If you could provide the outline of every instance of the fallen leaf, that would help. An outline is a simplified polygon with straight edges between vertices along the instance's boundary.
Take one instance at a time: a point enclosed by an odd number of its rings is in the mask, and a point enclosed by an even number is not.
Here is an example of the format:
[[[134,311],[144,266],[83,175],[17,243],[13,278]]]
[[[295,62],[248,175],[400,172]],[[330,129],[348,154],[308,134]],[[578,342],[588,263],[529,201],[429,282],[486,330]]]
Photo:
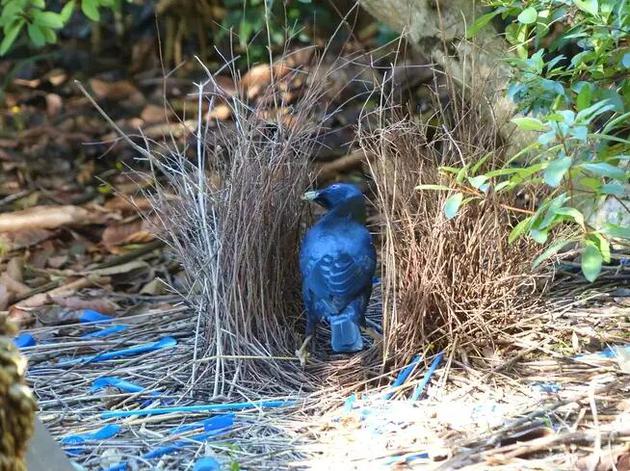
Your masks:
[[[0,275],[0,283],[8,289],[9,293],[15,295],[19,296],[23,296],[31,291],[29,287],[11,277],[8,273],[9,272],[5,272]]]
[[[46,111],[49,117],[53,117],[59,115],[63,107],[62,99],[59,95],[52,93],[48,93],[45,98],[46,102]]]
[[[6,270],[7,274],[13,279],[19,282],[23,282],[23,259],[19,257],[14,257],[7,263]]]
[[[140,116],[144,124],[155,124],[164,122],[169,115],[168,111],[162,106],[158,106],[153,104],[148,104],[143,110]]]
[[[0,284],[0,311],[2,311],[6,309],[10,303],[11,295],[8,290],[8,289],[4,284]]]
[[[42,229],[29,229],[27,230],[23,230],[5,233],[0,233],[0,253],[12,251],[30,247],[50,238],[54,233],[50,231]]]
[[[259,95],[271,84],[272,80],[277,81],[285,77],[292,69],[285,64],[280,63],[270,66],[267,64],[261,64],[253,67],[243,76],[239,84],[245,92],[248,99],[253,99]]]
[[[138,269],[146,269],[150,267],[148,263],[139,260],[135,260],[123,264],[105,268],[90,270],[88,272],[96,276],[109,276],[114,275],[125,274]]]
[[[63,206],[37,206],[20,211],[11,212],[11,213],[0,214],[0,232],[11,232],[38,229],[51,229],[69,225],[89,224],[95,222],[95,215],[84,208],[76,206],[67,205]]]
[[[105,299],[86,299],[75,296],[62,297],[56,296],[50,296],[50,298],[53,302],[62,307],[75,310],[90,309],[105,314],[112,314],[119,310],[121,307],[112,301]]]
[[[55,256],[49,257],[46,263],[49,267],[57,269],[61,268],[61,267],[67,263],[69,258],[68,255],[57,255],[59,256]]]
[[[206,117],[207,120],[215,120],[224,121],[230,119],[232,115],[232,111],[230,107],[223,103],[219,103],[211,109],[208,113]]]
[[[144,285],[140,291],[140,294],[151,295],[159,295],[168,293],[168,288],[164,281],[158,278],[154,278],[153,280]]]
[[[131,82],[124,80],[111,82],[95,78],[89,80],[89,84],[96,97],[99,99],[106,99],[114,101],[125,100],[138,94],[142,97],[142,95],[138,90]]]
[[[102,241],[105,246],[110,251],[117,246],[126,245],[136,243],[145,243],[154,240],[154,235],[148,230],[146,220],[137,220],[129,223],[115,224],[109,225],[104,231],[102,237]]]

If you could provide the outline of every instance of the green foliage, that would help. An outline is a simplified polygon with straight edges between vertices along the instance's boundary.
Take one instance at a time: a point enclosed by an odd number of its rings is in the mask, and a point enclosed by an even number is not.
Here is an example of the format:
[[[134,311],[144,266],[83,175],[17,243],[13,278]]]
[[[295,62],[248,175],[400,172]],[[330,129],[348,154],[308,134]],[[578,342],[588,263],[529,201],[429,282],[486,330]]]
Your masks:
[[[120,8],[121,0],[70,0],[65,3],[59,12],[48,10],[45,0],[0,0],[0,26],[4,35],[0,43],[0,56],[5,55],[22,34],[26,34],[32,45],[39,48],[49,44],[57,43],[57,32],[68,23],[78,6],[83,15],[93,21],[100,21],[100,8],[115,10]]]
[[[575,228],[575,238],[554,240],[533,264],[538,265],[570,243],[578,243],[582,250],[582,272],[589,281],[595,280],[601,271],[602,263],[610,262],[610,239],[626,244],[630,241],[630,228],[609,222],[600,224],[591,220],[592,213],[608,198],[628,198],[630,150],[630,2],[614,0],[485,0],[493,11],[478,18],[467,33],[471,37],[498,15],[510,22],[505,31],[506,40],[514,47],[516,58],[510,59],[515,71],[507,92],[523,115],[512,120],[522,130],[536,133],[536,141],[512,158],[505,167],[478,174],[467,166],[460,169],[444,168],[443,172],[452,174],[458,191],[474,195],[471,199],[480,198],[491,188],[494,192],[511,191],[523,184],[545,185],[548,190],[536,211],[514,227],[509,239],[511,243],[525,234],[544,245],[557,226],[569,224]]]
[[[221,30],[216,39],[220,40],[232,33],[236,35],[240,49],[246,53],[246,61],[255,62],[268,58],[268,46],[283,47],[288,40],[298,39],[305,42],[310,42],[311,38],[304,26],[311,21],[323,25],[327,24],[332,19],[329,11],[315,4],[310,0],[302,0],[291,2],[283,2],[271,0],[223,0],[223,4],[228,10],[221,24]]]

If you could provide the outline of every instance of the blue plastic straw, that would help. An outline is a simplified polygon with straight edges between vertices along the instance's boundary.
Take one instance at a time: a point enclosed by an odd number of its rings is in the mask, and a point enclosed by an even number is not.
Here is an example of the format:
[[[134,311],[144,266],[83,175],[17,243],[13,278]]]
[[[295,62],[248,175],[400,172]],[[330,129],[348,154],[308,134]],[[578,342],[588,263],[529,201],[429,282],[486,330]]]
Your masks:
[[[417,400],[421,396],[431,377],[439,365],[443,357],[444,352],[440,352],[434,359],[420,382],[415,388],[411,398],[413,400]]]
[[[143,387],[114,376],[106,376],[94,380],[92,384],[91,391],[97,391],[103,389],[107,387],[114,387],[124,392],[132,393],[136,393],[145,391],[145,388]]]
[[[273,408],[292,405],[297,401],[287,400],[262,400],[260,401],[255,401],[235,403],[215,404],[200,405],[173,407],[155,408],[124,411],[107,411],[102,413],[101,416],[104,419],[163,414],[172,413],[197,413],[223,411],[235,411],[256,408]]]
[[[99,323],[108,322],[112,320],[113,318],[96,311],[88,309],[84,309],[78,320],[82,323]]]
[[[93,362],[98,362],[113,359],[132,356],[140,354],[154,351],[166,348],[173,348],[177,343],[176,339],[172,337],[165,337],[160,340],[123,349],[109,352],[105,352],[90,356],[83,357],[59,362],[56,366],[68,366]]]
[[[113,325],[104,329],[98,330],[97,331],[81,335],[81,338],[99,338],[108,336],[125,330],[129,327],[125,325]]]
[[[186,424],[176,427],[169,432],[169,434],[180,434],[187,431],[203,428],[205,432],[209,432],[226,429],[232,427],[234,423],[235,414],[231,413],[229,414],[219,415],[197,422],[189,424]]]
[[[393,383],[392,382],[391,388],[396,388],[402,385],[407,379],[411,373],[418,364],[422,359],[422,356],[418,354],[415,354],[410,364],[404,367],[399,373],[397,377]],[[389,392],[384,395],[384,399],[389,399],[393,396],[394,392]]]
[[[113,438],[121,429],[121,425],[113,424],[108,424],[94,432],[87,432],[82,434],[70,435],[66,436],[61,439],[61,443],[64,445],[83,445],[90,441],[99,441]],[[81,447],[66,449],[66,453],[70,456],[76,456],[88,450],[87,446],[79,446]]]

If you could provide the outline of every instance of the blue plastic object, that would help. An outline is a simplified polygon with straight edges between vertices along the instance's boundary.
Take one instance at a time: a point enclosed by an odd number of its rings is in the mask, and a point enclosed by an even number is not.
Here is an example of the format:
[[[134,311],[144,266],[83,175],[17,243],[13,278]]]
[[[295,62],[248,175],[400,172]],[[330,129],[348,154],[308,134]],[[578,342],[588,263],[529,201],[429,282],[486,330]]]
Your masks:
[[[168,407],[123,411],[106,411],[101,414],[102,419],[119,418],[137,416],[165,414],[170,413],[199,413],[208,412],[227,411],[234,410],[232,411],[244,410],[254,408],[273,408],[293,405],[297,401],[285,400],[262,400],[260,401],[254,401],[235,403],[211,404],[174,407]]]
[[[215,459],[211,457],[206,456],[201,458],[196,461],[192,471],[220,471],[220,463]]]
[[[111,321],[113,318],[93,310],[88,309],[84,309],[79,319],[80,323],[97,323],[95,322],[101,323]]]
[[[418,354],[415,354],[410,364],[404,367],[399,373],[397,377],[393,383],[392,382],[391,388],[396,388],[404,384],[404,383],[412,372],[422,359],[422,356]],[[384,399],[389,399],[393,396],[393,392],[389,392],[384,395]]]
[[[145,388],[143,387],[114,376],[106,376],[94,380],[92,384],[91,391],[97,391],[103,389],[107,387],[114,387],[124,392],[132,393],[136,393],[145,391]]]
[[[13,341],[16,346],[21,349],[23,348],[35,346],[37,342],[34,337],[30,334],[24,332],[15,337]]]
[[[187,431],[203,428],[205,432],[209,432],[222,430],[233,427],[235,414],[231,413],[229,414],[219,415],[197,422],[189,424],[186,424],[176,427],[169,432],[169,434],[180,434]]]
[[[161,349],[174,347],[177,343],[176,338],[170,337],[165,337],[158,341],[152,342],[114,351],[100,353],[96,355],[88,356],[62,361],[57,364],[57,366],[68,366],[93,362],[97,362],[120,358],[156,351]]]
[[[129,327],[125,325],[112,325],[112,326],[89,333],[81,335],[81,338],[99,338],[108,336],[125,330]]]
[[[411,398],[412,400],[416,400],[420,397],[427,385],[431,377],[439,365],[443,357],[444,352],[439,352],[433,360],[425,374],[419,384],[415,388]]]
[[[121,430],[121,426],[116,424],[108,424],[94,432],[87,432],[82,434],[70,435],[66,436],[61,439],[61,443],[66,446],[71,445],[82,445],[90,441],[97,441],[106,440],[115,436]],[[66,449],[66,453],[70,456],[76,456],[88,450],[88,448],[84,446]]]

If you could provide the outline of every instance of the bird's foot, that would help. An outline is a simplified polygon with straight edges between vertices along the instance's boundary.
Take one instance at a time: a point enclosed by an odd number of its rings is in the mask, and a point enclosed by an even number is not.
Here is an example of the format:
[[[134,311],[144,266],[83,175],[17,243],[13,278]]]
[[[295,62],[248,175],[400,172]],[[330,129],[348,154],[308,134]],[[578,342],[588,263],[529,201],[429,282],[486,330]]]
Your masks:
[[[383,338],[383,335],[379,333],[372,327],[362,327],[362,329],[361,329],[365,334],[373,339],[375,343],[377,343],[382,342]]]
[[[310,353],[307,349],[308,345],[312,338],[311,334],[310,336],[307,336],[302,345],[299,349],[295,351],[295,353],[299,360],[302,367],[304,367],[308,358],[310,357]]]

